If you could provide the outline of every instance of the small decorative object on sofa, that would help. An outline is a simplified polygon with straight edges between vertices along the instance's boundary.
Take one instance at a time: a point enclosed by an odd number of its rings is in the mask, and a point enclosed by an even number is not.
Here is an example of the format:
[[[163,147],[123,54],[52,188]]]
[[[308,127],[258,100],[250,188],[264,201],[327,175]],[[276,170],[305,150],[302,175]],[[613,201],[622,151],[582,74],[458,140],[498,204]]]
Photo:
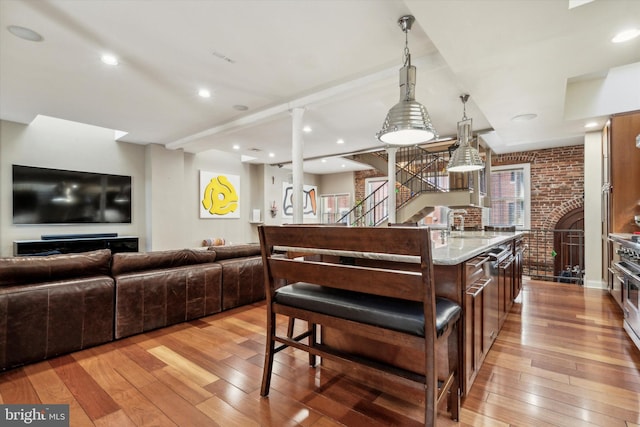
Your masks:
[[[216,238],[212,238],[204,239],[202,242],[202,246],[223,246],[226,244],[226,240],[223,238],[218,237]]]

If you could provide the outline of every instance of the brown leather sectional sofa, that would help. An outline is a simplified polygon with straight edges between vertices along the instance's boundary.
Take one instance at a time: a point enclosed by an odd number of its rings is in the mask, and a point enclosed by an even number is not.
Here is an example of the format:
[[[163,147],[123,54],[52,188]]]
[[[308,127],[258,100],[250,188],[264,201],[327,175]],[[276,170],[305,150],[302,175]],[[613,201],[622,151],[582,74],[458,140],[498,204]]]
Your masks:
[[[259,244],[213,247],[206,251],[185,249],[144,253],[122,253],[112,254],[107,250],[39,257],[18,257],[0,258],[0,370],[38,361],[146,331],[194,319],[264,299],[264,278]]]

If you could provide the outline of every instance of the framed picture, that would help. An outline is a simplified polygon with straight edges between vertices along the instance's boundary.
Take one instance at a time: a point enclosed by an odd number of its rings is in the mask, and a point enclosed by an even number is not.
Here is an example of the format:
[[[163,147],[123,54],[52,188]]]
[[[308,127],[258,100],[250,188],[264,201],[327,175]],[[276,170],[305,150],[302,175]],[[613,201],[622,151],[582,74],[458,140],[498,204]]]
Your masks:
[[[317,202],[317,186],[305,185],[303,187],[303,218],[316,219],[318,215]],[[283,182],[282,216],[284,218],[293,218],[293,184],[285,182]]]
[[[240,199],[239,195],[240,183],[240,176],[210,172],[201,170],[200,175],[199,192],[200,218],[240,218]]]

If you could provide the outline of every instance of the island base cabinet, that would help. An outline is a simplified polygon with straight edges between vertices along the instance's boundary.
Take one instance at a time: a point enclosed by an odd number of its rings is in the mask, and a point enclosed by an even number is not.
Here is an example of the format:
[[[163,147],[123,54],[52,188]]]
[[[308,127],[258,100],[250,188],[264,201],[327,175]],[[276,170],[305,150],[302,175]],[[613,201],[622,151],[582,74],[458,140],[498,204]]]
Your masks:
[[[484,286],[480,287],[472,287],[467,290],[465,296],[465,347],[464,351],[465,355],[465,375],[462,388],[465,395],[467,394],[476,377],[486,355],[487,350],[483,327],[484,323],[485,297]]]

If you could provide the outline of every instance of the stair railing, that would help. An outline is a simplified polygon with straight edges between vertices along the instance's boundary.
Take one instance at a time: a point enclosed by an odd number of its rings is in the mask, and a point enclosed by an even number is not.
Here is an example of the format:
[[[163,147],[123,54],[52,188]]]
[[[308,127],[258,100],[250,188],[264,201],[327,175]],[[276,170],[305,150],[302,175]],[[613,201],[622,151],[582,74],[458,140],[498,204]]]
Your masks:
[[[400,147],[396,153],[396,189],[387,190],[396,197],[396,207],[400,208],[424,192],[447,192],[453,190],[469,190],[473,183],[470,174],[455,174],[461,175],[452,180],[446,171],[446,167],[449,159],[449,151],[431,152],[417,146]],[[388,218],[387,205],[387,196],[381,196],[386,189],[384,187],[389,181],[381,181],[381,185],[368,196],[340,218],[337,222],[345,222],[353,226],[376,226],[382,223]],[[388,157],[381,152],[379,156],[386,158]]]

